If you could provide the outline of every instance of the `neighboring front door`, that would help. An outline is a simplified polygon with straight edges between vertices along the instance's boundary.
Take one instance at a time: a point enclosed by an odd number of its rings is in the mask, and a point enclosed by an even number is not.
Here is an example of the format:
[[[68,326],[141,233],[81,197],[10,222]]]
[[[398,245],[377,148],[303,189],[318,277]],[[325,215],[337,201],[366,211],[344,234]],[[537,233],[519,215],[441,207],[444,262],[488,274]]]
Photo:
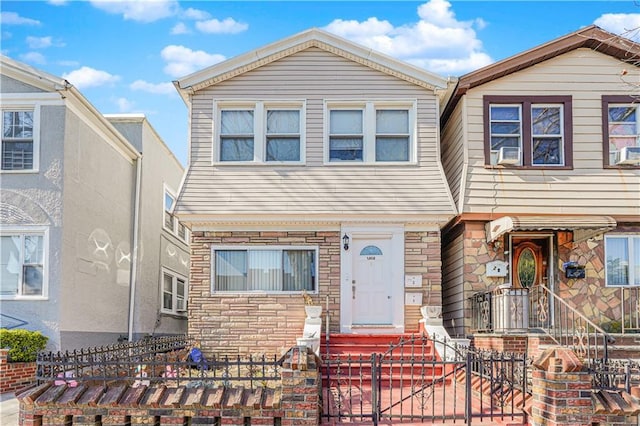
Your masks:
[[[391,325],[393,320],[393,292],[391,244],[391,238],[383,239],[354,239],[353,244],[353,253],[352,290],[352,325]]]
[[[514,288],[526,288],[530,289],[539,284],[547,284],[547,267],[546,240],[532,240],[521,241],[514,245],[514,254],[513,261],[514,269],[513,278]]]

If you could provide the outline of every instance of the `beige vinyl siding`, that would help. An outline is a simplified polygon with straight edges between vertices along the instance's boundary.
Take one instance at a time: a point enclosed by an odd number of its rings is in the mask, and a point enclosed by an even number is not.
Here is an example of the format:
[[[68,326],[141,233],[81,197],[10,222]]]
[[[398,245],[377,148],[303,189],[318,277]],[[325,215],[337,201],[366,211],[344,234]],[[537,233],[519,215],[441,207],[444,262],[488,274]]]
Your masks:
[[[628,69],[628,81],[639,81],[640,69],[589,49],[578,49],[571,52],[467,91],[469,172],[467,176],[464,212],[479,212],[507,213],[525,210],[529,213],[634,215],[640,215],[640,169],[603,169],[601,95],[629,95],[630,87],[621,81],[620,74],[623,69]],[[489,169],[484,167],[483,136],[483,95],[568,95],[572,96],[573,120],[573,170],[544,170],[508,168]]]
[[[462,100],[454,110],[442,130],[441,143],[441,155],[444,169],[452,194],[453,198],[456,202],[458,209],[460,209],[462,200],[460,199],[463,173],[466,162],[464,156],[464,124],[463,107],[464,103]]]
[[[442,292],[443,320],[446,327],[452,331],[452,335],[457,336],[464,336],[465,300],[469,295],[465,295],[464,288],[464,233],[459,233],[453,240],[445,242],[443,246],[442,260],[443,264],[443,283]]]
[[[438,99],[431,91],[316,48],[310,48],[202,90],[193,95],[191,150],[191,164],[178,207],[178,213],[205,214],[336,214],[349,213],[392,214],[396,213],[450,215],[454,213],[445,178],[439,168],[437,155]],[[293,100],[306,102],[306,156],[304,165],[285,165],[275,166],[263,164],[234,165],[212,164],[214,126],[213,107],[215,100]],[[374,101],[399,100],[417,103],[417,164],[387,165],[366,165],[324,164],[324,100],[355,100]]]

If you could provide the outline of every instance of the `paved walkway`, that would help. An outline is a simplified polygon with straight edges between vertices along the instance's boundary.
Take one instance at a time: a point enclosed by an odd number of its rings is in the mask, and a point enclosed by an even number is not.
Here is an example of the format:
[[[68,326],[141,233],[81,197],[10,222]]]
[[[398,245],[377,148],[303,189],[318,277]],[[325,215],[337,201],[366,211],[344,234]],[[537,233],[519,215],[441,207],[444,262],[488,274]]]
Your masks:
[[[17,400],[13,392],[0,394],[0,424],[3,426],[18,426],[18,417],[19,405]]]

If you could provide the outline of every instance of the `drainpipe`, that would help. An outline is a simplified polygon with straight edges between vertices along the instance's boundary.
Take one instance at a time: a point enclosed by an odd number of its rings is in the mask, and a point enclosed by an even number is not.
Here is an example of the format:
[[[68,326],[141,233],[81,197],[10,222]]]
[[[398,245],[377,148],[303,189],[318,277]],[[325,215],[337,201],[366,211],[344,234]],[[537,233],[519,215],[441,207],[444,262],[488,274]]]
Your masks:
[[[136,160],[136,175],[133,224],[132,247],[132,252],[130,276],[129,308],[128,321],[128,340],[129,342],[133,341],[135,302],[137,279],[138,251],[139,235],[139,219],[141,187],[141,178],[142,154],[140,154]]]

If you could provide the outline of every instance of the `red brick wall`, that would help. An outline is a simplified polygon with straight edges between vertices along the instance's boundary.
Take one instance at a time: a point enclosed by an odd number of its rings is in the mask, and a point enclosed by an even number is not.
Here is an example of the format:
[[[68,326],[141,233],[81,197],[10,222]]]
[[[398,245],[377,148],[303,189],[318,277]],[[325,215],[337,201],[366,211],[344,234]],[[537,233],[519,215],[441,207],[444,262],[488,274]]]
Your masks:
[[[518,353],[527,353],[528,339],[526,335],[484,335],[476,334],[473,339],[473,344],[475,348],[485,350],[494,350],[499,352]]]
[[[36,364],[35,362],[20,362],[12,363],[8,361],[8,349],[0,349],[0,393],[14,391],[25,387],[35,382]]]

